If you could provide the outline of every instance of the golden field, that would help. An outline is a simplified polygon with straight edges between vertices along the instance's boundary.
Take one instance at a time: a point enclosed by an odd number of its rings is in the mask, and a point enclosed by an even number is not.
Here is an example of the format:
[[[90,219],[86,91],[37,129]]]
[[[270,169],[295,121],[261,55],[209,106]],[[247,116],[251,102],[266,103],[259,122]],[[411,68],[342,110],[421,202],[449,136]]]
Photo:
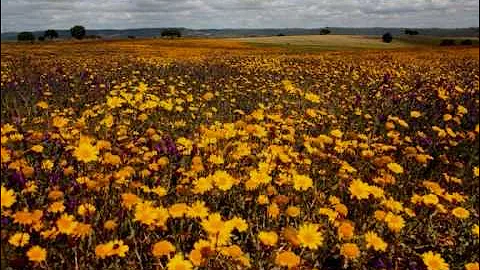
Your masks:
[[[7,269],[407,269],[413,270],[478,269],[479,225],[479,48],[432,49],[427,48],[380,50],[313,52],[254,46],[232,39],[192,39],[152,40],[57,42],[39,44],[2,44],[1,59],[1,263]]]

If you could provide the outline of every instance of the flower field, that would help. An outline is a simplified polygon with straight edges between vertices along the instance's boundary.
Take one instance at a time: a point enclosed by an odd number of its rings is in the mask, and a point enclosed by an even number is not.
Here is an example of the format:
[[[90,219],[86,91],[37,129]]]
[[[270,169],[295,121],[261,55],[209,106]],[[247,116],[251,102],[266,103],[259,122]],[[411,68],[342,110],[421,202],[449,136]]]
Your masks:
[[[285,53],[278,49],[256,48],[225,40],[187,40],[183,47],[174,46],[178,41],[141,41],[31,45],[2,44],[1,83],[1,269],[278,269],[407,269],[414,270],[479,269],[479,48],[305,53]]]

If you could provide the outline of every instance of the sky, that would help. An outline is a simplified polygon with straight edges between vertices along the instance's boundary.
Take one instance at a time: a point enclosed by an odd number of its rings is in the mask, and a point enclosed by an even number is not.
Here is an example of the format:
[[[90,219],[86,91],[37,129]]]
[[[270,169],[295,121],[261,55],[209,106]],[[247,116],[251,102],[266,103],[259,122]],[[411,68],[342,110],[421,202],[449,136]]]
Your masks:
[[[114,0],[1,0],[1,32],[42,30],[49,29],[68,29],[75,25],[82,25],[88,29],[113,29],[175,27],[184,27],[196,29],[209,28],[297,28],[346,27],[410,27],[427,28],[431,27],[444,28],[479,27],[479,0],[473,0],[277,0]]]

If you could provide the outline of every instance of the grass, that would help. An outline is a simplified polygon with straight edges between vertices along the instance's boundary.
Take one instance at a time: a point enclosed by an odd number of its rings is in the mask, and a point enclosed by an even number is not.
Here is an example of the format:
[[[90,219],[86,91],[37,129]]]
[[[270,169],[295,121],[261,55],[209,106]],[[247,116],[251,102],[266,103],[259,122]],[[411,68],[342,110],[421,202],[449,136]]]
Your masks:
[[[382,42],[381,38],[376,36],[331,35],[304,35],[300,36],[284,36],[262,37],[258,37],[240,38],[236,40],[255,47],[264,48],[271,47],[285,49],[291,51],[313,52],[318,51],[339,51],[360,50],[407,49],[430,46],[438,45],[443,38],[439,37],[421,36],[403,36],[396,38],[390,43],[386,43]],[[460,43],[460,40],[469,39],[473,41],[474,45],[478,45],[478,38],[456,38]]]

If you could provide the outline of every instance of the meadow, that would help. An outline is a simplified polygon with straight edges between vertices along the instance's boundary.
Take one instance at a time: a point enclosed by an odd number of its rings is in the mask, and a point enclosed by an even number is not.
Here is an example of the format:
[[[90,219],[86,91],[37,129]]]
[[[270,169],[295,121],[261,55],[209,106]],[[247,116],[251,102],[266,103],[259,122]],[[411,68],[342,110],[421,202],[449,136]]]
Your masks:
[[[192,39],[162,40],[55,42],[40,44],[1,44],[1,269],[247,269],[405,269],[414,270],[479,269],[479,47],[443,48],[399,46],[389,50],[365,45],[364,41],[354,50],[328,51],[294,50],[276,46],[255,46],[237,39]]]

